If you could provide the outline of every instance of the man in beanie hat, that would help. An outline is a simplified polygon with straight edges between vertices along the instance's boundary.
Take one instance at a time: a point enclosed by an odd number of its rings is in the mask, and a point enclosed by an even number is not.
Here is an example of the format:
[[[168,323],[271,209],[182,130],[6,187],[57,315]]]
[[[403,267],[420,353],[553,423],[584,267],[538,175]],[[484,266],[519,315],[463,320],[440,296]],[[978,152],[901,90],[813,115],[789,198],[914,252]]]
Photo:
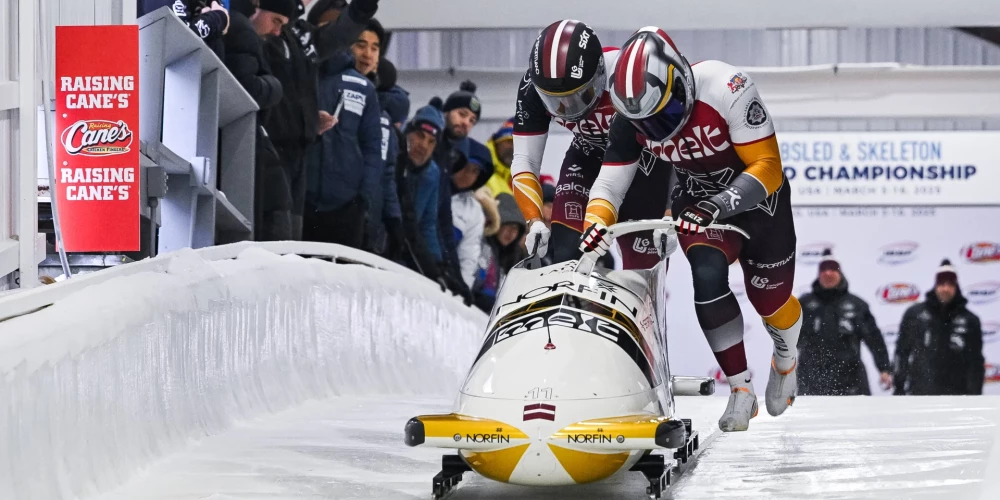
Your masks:
[[[283,27],[289,23],[298,13],[298,4],[297,0],[256,0],[258,8],[251,20],[258,35],[263,36],[268,35],[279,36]]]
[[[433,152],[445,126],[443,117],[437,109],[429,105],[418,109],[413,119],[403,129],[405,140],[401,142],[396,162],[396,180],[405,241],[400,246],[390,244],[390,248],[398,248],[402,253],[390,256],[431,279],[439,282],[441,277],[439,266],[441,256],[437,225],[438,221],[439,169],[433,159]]]
[[[459,91],[453,93],[443,102],[437,97],[431,100],[432,105],[439,106],[445,118],[445,128],[442,140],[438,144],[433,157],[441,170],[441,182],[439,190],[439,217],[438,226],[443,265],[449,276],[461,276],[457,252],[457,244],[453,229],[454,221],[451,206],[451,174],[465,166],[465,154],[463,150],[468,148],[467,142],[469,133],[478,120],[481,112],[481,103],[475,95],[476,85],[470,81],[464,81],[460,86]],[[460,286],[452,290],[468,298],[472,296],[468,290],[463,289],[464,282],[460,280],[453,280],[454,284]]]
[[[948,259],[944,259],[936,274],[934,288],[926,293],[925,301],[912,306],[905,312],[900,326],[894,359],[894,395],[982,395],[985,367],[982,351],[983,337],[980,319],[966,308],[967,300],[962,294],[956,271]]]
[[[514,150],[513,143],[514,119],[513,117],[501,125],[499,129],[494,133],[486,144],[492,155],[495,167],[495,173],[486,186],[493,192],[494,196],[504,193],[513,194],[511,182],[512,180],[510,167],[513,161],[513,154]]]
[[[880,374],[880,382],[884,390],[890,390],[892,385],[891,369],[886,344],[867,303],[859,297],[848,292],[848,283],[837,260],[833,256],[830,249],[825,249],[820,263],[818,276],[812,285],[812,292],[799,297],[803,310],[803,325],[798,343],[799,368],[798,373],[798,390],[800,395],[871,395],[868,379],[860,354],[860,342],[864,342],[872,353]]]

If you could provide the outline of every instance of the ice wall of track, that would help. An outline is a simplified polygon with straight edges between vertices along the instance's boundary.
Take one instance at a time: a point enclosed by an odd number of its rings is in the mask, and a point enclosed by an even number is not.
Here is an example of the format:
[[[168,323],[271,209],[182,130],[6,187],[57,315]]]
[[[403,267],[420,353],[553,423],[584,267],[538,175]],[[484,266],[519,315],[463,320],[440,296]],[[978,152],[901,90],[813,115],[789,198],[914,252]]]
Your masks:
[[[207,261],[190,251],[172,256],[165,273],[149,272],[114,279],[88,288],[41,311],[0,323],[0,499],[79,499],[118,486],[140,471],[142,467],[198,438],[223,431],[236,420],[281,410],[311,398],[386,394],[450,396],[455,393],[481,337],[487,317],[447,297],[434,284],[418,276],[249,249],[233,260]]]

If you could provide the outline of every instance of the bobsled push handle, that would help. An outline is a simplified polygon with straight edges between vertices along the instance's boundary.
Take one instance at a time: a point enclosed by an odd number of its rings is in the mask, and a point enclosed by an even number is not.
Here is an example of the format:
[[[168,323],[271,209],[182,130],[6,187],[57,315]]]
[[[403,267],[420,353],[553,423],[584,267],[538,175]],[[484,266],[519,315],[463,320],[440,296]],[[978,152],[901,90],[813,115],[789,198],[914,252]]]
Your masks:
[[[613,239],[626,234],[643,231],[659,229],[666,229],[670,227],[678,227],[680,222],[670,217],[666,217],[662,219],[653,219],[623,222],[615,224],[609,227],[607,237]],[[718,224],[714,223],[705,227],[708,229],[715,229],[736,232],[745,238],[750,239],[749,234],[742,229],[736,226],[728,224]]]

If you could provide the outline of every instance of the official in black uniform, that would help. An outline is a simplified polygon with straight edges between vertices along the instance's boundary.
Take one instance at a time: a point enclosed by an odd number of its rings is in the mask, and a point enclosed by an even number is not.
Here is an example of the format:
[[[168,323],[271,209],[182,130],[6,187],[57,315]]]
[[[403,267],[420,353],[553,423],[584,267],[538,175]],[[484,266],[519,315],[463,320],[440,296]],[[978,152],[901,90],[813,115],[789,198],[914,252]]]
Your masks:
[[[827,248],[819,267],[819,275],[812,285],[813,291],[799,298],[803,311],[803,325],[798,343],[799,369],[799,395],[871,395],[865,367],[860,357],[860,345],[862,340],[872,353],[880,375],[881,384],[886,391],[892,387],[891,369],[886,344],[866,302],[859,297],[848,292],[848,283],[838,262]]]
[[[966,308],[967,300],[962,294],[957,278],[957,274],[949,260],[945,259],[937,271],[934,290],[927,292],[925,301],[912,306],[906,311],[901,322],[894,360],[894,393],[898,395],[982,395],[985,367],[982,351],[983,337],[980,319]]]

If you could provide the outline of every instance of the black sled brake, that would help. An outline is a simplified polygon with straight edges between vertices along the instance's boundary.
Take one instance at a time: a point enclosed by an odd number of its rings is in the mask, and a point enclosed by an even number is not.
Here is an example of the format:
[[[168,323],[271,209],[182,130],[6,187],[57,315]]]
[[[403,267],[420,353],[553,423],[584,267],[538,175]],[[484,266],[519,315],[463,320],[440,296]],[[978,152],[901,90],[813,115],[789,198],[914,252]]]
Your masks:
[[[671,485],[672,469],[667,466],[664,455],[656,455],[649,453],[642,456],[633,466],[630,471],[642,472],[648,482],[646,492],[652,500],[660,499],[664,491]],[[682,419],[686,433],[686,437],[684,445],[674,451],[673,458],[678,461],[678,465],[687,463],[695,454],[699,447],[699,440],[698,433],[692,430],[692,423],[690,419]]]

